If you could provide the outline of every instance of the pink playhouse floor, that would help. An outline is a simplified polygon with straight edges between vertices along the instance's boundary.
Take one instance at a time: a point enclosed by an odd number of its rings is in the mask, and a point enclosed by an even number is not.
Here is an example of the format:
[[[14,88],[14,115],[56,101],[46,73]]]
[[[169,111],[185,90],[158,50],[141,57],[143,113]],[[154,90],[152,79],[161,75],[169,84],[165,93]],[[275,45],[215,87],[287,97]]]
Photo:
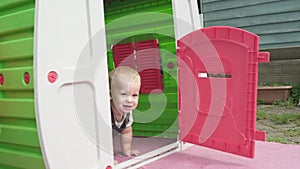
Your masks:
[[[137,138],[133,138],[132,147],[132,148],[140,151],[140,155],[144,154],[162,147],[170,144],[176,142],[176,139],[160,138],[148,137],[150,138],[144,137],[139,137]],[[118,163],[119,163],[123,162],[132,158],[129,157],[124,157],[121,152],[120,141],[119,137],[115,137],[114,140],[114,159],[118,161]]]
[[[250,159],[233,155],[210,149],[198,146],[194,146],[183,151],[173,154],[143,167],[145,169],[206,169],[300,169],[300,145],[281,144],[270,142],[264,142],[256,141],[256,154],[254,159]]]
[[[193,146],[185,150],[170,155],[166,157],[151,163],[143,167],[143,169],[184,169],[182,168],[191,169],[203,169],[201,168],[210,169],[300,169],[300,145],[282,144],[275,143],[271,142],[266,142],[256,141],[256,151],[254,159],[250,159],[227,153],[222,152],[199,146]],[[176,141],[174,139],[152,138],[134,138],[133,143],[133,147],[139,150],[143,154],[174,142]],[[115,141],[115,159],[120,163],[129,159],[131,159],[120,155],[119,143]]]

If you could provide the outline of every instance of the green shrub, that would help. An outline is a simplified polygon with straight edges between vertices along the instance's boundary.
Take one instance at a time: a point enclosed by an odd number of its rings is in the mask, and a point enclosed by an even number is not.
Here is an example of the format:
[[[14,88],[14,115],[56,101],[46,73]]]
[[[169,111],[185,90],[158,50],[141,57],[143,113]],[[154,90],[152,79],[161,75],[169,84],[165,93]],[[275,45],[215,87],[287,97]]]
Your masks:
[[[272,115],[271,113],[271,121],[278,125],[287,124],[291,122],[295,122],[299,120],[300,118],[300,113],[293,113],[277,114],[273,113]]]
[[[288,140],[284,139],[286,138],[280,137],[267,137],[267,141],[271,142],[275,142],[279,143],[288,144],[289,143]]]
[[[295,119],[294,123],[298,126],[300,126],[300,112],[298,112],[297,114],[296,112]]]
[[[272,103],[273,105],[277,105],[283,107],[290,108],[294,108],[295,105],[292,101],[290,97],[287,101],[277,100]]]
[[[258,110],[256,116],[256,120],[262,120],[267,118],[267,116],[266,112],[262,110]]]
[[[257,105],[263,105],[264,103],[265,102],[261,99],[257,99]]]
[[[292,129],[291,129],[284,131],[284,134],[285,136],[294,137],[300,136],[300,129],[294,128]]]
[[[289,122],[289,115],[287,114],[272,114],[271,119],[271,121],[275,122],[274,123],[279,125],[286,124]]]
[[[299,102],[300,94],[300,84],[296,85],[293,85],[293,87],[290,92],[290,96],[289,98],[291,102],[295,105]]]

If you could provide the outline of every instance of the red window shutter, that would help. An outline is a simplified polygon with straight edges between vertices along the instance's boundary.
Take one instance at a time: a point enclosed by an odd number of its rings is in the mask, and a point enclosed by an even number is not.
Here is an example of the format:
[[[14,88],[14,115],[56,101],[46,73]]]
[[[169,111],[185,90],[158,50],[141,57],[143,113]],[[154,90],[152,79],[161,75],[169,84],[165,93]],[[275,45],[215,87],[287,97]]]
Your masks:
[[[137,65],[141,79],[142,82],[141,87],[141,93],[151,93],[149,92],[161,93],[163,90],[162,77],[160,63],[160,55],[158,41],[156,40],[148,40],[150,41],[137,42],[135,43],[136,47],[136,55]],[[153,91],[155,89],[159,89],[155,91]]]
[[[122,66],[128,66],[134,69],[136,69],[136,67],[134,59],[134,47],[133,43],[129,43],[125,44],[118,44],[114,45],[112,49],[113,53],[113,58],[115,66],[115,67]]]

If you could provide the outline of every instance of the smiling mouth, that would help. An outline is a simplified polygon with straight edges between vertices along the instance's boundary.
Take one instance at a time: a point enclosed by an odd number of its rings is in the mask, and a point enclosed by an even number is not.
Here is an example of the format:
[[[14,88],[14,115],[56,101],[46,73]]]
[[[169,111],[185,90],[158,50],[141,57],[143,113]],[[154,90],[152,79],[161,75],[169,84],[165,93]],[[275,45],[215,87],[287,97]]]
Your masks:
[[[126,105],[122,106],[126,109],[132,109],[133,106]]]

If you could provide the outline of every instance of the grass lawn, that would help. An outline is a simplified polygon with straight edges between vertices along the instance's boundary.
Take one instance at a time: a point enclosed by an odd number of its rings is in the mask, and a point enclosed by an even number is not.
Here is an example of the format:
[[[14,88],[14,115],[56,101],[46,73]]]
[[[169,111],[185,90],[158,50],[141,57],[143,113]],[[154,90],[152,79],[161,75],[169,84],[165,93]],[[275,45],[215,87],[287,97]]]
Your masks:
[[[258,105],[257,108],[257,129],[260,130],[265,131],[267,134],[267,141],[277,142],[287,144],[300,144],[300,107],[289,106],[273,105]]]

